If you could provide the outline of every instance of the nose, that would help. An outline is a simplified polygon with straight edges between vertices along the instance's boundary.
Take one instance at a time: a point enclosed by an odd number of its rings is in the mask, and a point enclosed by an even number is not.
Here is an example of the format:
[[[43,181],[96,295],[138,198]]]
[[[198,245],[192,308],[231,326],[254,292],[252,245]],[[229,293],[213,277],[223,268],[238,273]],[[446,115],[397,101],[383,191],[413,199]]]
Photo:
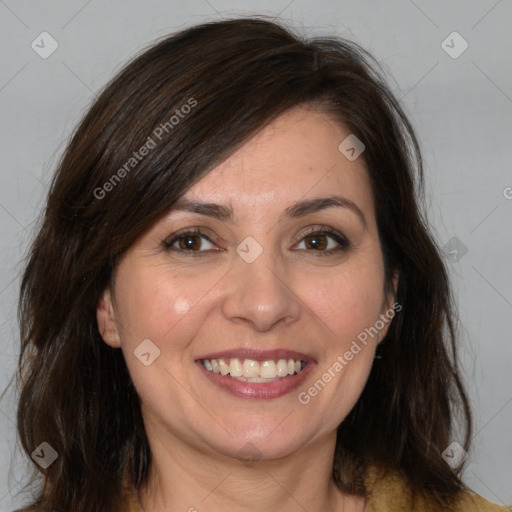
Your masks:
[[[241,323],[249,323],[254,330],[261,332],[270,330],[279,323],[287,325],[297,320],[300,316],[302,303],[294,291],[282,268],[276,268],[276,259],[266,255],[265,250],[253,263],[247,263],[240,258],[235,259],[234,267],[229,275],[230,284],[228,285],[222,307],[223,315],[231,321]]]

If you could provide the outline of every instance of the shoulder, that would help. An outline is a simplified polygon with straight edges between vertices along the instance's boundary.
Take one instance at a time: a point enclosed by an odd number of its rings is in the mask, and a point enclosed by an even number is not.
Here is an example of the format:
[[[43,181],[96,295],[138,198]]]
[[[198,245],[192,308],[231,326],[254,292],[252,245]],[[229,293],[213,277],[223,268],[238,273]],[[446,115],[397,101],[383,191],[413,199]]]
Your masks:
[[[368,489],[368,499],[365,512],[432,512],[438,509],[426,498],[419,498],[413,499],[412,493],[401,476],[397,472],[385,471],[379,471],[371,468],[365,481]],[[456,512],[512,512],[512,507],[496,505],[473,493],[461,492],[451,511]]]
[[[474,494],[462,494],[457,504],[456,512],[503,512],[512,512],[512,506],[501,506],[490,502],[478,495],[473,493]]]

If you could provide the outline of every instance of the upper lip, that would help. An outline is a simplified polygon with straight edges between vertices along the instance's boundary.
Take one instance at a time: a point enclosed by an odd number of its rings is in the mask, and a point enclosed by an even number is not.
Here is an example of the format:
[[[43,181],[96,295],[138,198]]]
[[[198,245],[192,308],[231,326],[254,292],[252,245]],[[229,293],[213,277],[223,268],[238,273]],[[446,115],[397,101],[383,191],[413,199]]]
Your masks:
[[[316,361],[313,357],[297,351],[282,349],[265,350],[257,349],[246,349],[232,349],[206,354],[197,358],[196,360],[213,359],[231,359],[235,358],[242,359],[249,359],[259,361],[271,360],[288,359],[301,360],[306,362],[312,362]]]

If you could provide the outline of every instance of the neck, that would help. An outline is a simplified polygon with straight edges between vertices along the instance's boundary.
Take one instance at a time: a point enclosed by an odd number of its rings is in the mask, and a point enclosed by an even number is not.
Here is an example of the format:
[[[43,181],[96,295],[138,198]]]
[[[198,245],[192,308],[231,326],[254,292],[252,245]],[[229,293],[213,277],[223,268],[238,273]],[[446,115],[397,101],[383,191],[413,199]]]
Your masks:
[[[358,512],[364,510],[364,498],[343,494],[332,481],[332,465],[336,433],[285,457],[269,460],[260,460],[248,463],[196,446],[185,444],[182,439],[170,439],[168,431],[165,440],[161,435],[149,436],[152,456],[152,460],[147,480],[140,490],[140,500],[145,512],[166,512],[170,510],[179,510],[191,512],[236,510],[240,512],[286,512],[306,510],[312,512],[329,510],[343,512]]]

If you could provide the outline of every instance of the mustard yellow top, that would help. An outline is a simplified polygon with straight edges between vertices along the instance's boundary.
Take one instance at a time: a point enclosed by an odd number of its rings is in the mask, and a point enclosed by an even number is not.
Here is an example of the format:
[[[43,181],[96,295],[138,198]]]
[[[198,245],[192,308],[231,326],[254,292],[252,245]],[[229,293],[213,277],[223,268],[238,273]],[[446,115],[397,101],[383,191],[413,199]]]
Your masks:
[[[427,499],[418,499],[413,504],[411,492],[407,487],[403,479],[396,473],[379,473],[375,470],[371,470],[368,474],[366,481],[368,492],[368,498],[364,512],[430,512],[434,509]],[[502,506],[494,504],[475,494],[462,493],[456,505],[452,512],[512,512],[512,506]],[[127,512],[144,512],[138,499],[137,492],[133,489],[128,494],[128,505]]]

